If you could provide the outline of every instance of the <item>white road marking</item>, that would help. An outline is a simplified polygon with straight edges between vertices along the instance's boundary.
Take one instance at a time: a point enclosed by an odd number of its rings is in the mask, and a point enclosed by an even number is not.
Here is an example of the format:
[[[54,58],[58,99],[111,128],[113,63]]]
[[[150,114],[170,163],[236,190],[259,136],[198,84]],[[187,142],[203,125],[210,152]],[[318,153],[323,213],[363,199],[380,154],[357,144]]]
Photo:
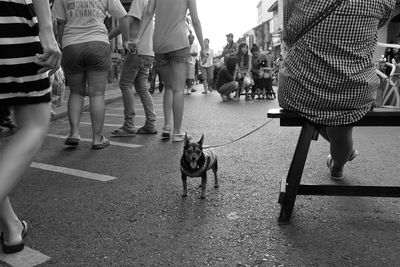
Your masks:
[[[118,178],[116,177],[94,173],[80,170],[63,167],[52,165],[40,163],[32,162],[31,167],[34,168],[48,171],[60,173],[83,178],[100,181],[104,182],[114,180]]]
[[[126,147],[131,148],[137,148],[142,147],[142,145],[126,143],[110,141],[110,144],[114,146]],[[47,134],[48,137],[50,137],[62,139],[66,139],[67,136],[51,134]],[[92,139],[86,138],[80,138],[80,141],[89,142],[91,143],[92,141]]]
[[[0,252],[0,261],[5,263],[11,266],[20,267],[31,267],[36,266],[50,260],[50,257],[47,256],[38,251],[37,251],[25,246],[24,250],[20,252],[11,254],[5,254],[2,252]]]
[[[104,126],[109,127],[121,127],[122,124],[103,124]],[[81,125],[91,125],[91,123],[89,122],[80,122]]]
[[[106,113],[105,116],[118,117],[124,117],[124,114],[118,114]],[[135,115],[135,118],[146,118],[146,116],[144,115]],[[162,119],[165,117],[157,116],[158,119]],[[82,112],[85,114],[89,114],[89,112]]]
[[[105,108],[108,110],[124,110],[124,108],[118,107],[114,108]],[[153,109],[153,111],[158,111],[162,112],[164,110],[162,109]],[[135,111],[144,111],[144,109],[139,109],[135,108]]]

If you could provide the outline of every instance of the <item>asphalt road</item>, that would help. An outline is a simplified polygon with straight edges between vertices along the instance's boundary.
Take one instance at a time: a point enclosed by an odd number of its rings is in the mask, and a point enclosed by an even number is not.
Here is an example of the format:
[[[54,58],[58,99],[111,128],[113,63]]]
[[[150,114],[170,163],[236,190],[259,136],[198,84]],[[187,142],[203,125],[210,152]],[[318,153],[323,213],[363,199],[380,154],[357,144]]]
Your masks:
[[[161,142],[159,135],[111,138],[115,143],[104,150],[93,151],[90,142],[82,142],[77,149],[66,149],[61,137],[68,134],[67,117],[52,121],[48,137],[35,161],[36,167],[30,168],[24,179],[12,195],[13,206],[21,218],[28,221],[30,230],[25,246],[49,257],[41,266],[300,266],[400,266],[400,200],[388,198],[322,197],[298,196],[291,225],[281,226],[276,223],[279,209],[277,202],[280,179],[286,175],[300,129],[279,127],[277,119],[240,141],[215,149],[219,158],[220,188],[213,189],[211,172],[205,201],[200,199],[199,178],[189,179],[189,197],[181,198],[182,184],[180,178],[179,162],[182,152],[182,143]],[[251,131],[267,121],[267,110],[278,106],[277,101],[223,102],[216,92],[204,96],[199,91],[189,96],[185,96],[185,111],[183,129],[197,141],[204,132],[206,145],[216,145],[231,141]],[[355,184],[400,185],[400,132],[398,128],[355,128],[355,145],[360,152],[359,157],[347,166],[344,183]],[[306,182],[331,184],[325,162],[329,146],[323,139],[312,143],[303,178]],[[122,100],[107,105],[105,135],[122,123]],[[163,123],[162,96],[155,94],[154,98],[159,132]],[[86,112],[82,118],[81,137],[91,139],[90,116]],[[144,125],[144,112],[138,99],[136,124]],[[83,178],[79,170],[91,174],[90,178]],[[104,176],[111,177],[109,181],[95,180]],[[0,261],[8,260],[0,254]]]

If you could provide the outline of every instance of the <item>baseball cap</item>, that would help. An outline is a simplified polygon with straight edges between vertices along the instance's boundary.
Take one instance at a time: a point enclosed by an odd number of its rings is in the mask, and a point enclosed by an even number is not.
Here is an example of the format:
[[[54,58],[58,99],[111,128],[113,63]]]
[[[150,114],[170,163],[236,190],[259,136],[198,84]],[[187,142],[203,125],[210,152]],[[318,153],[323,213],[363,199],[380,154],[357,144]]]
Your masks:
[[[234,35],[231,33],[229,33],[225,36],[228,37],[232,37],[233,39]]]

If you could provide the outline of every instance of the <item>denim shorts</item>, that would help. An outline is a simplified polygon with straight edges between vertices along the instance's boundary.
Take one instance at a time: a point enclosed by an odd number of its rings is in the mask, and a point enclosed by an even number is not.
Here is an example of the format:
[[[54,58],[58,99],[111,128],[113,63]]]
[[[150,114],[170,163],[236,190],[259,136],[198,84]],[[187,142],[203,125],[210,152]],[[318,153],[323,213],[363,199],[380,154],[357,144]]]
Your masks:
[[[185,48],[165,53],[155,53],[155,65],[158,66],[163,66],[172,63],[187,63],[189,62],[191,57],[190,53],[190,49],[191,48],[187,47]]]
[[[74,44],[67,46],[62,49],[62,65],[63,69],[66,74],[74,74],[83,72],[88,71],[101,71],[108,72],[111,66],[111,48],[109,43],[98,41],[91,41],[89,42]]]

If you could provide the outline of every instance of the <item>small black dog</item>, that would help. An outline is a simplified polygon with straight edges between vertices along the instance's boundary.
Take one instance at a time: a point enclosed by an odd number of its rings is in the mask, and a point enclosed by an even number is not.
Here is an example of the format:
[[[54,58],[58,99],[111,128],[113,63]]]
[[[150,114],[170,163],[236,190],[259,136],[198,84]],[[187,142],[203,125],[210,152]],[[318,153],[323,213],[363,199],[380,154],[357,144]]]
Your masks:
[[[186,133],[184,144],[183,154],[180,162],[181,176],[183,184],[183,192],[182,196],[185,197],[187,196],[187,177],[202,177],[201,188],[201,199],[205,199],[206,195],[207,172],[210,168],[213,171],[215,180],[214,184],[214,188],[219,188],[217,174],[218,166],[217,157],[215,153],[211,148],[207,148],[203,149],[204,133],[198,142],[190,142]]]

